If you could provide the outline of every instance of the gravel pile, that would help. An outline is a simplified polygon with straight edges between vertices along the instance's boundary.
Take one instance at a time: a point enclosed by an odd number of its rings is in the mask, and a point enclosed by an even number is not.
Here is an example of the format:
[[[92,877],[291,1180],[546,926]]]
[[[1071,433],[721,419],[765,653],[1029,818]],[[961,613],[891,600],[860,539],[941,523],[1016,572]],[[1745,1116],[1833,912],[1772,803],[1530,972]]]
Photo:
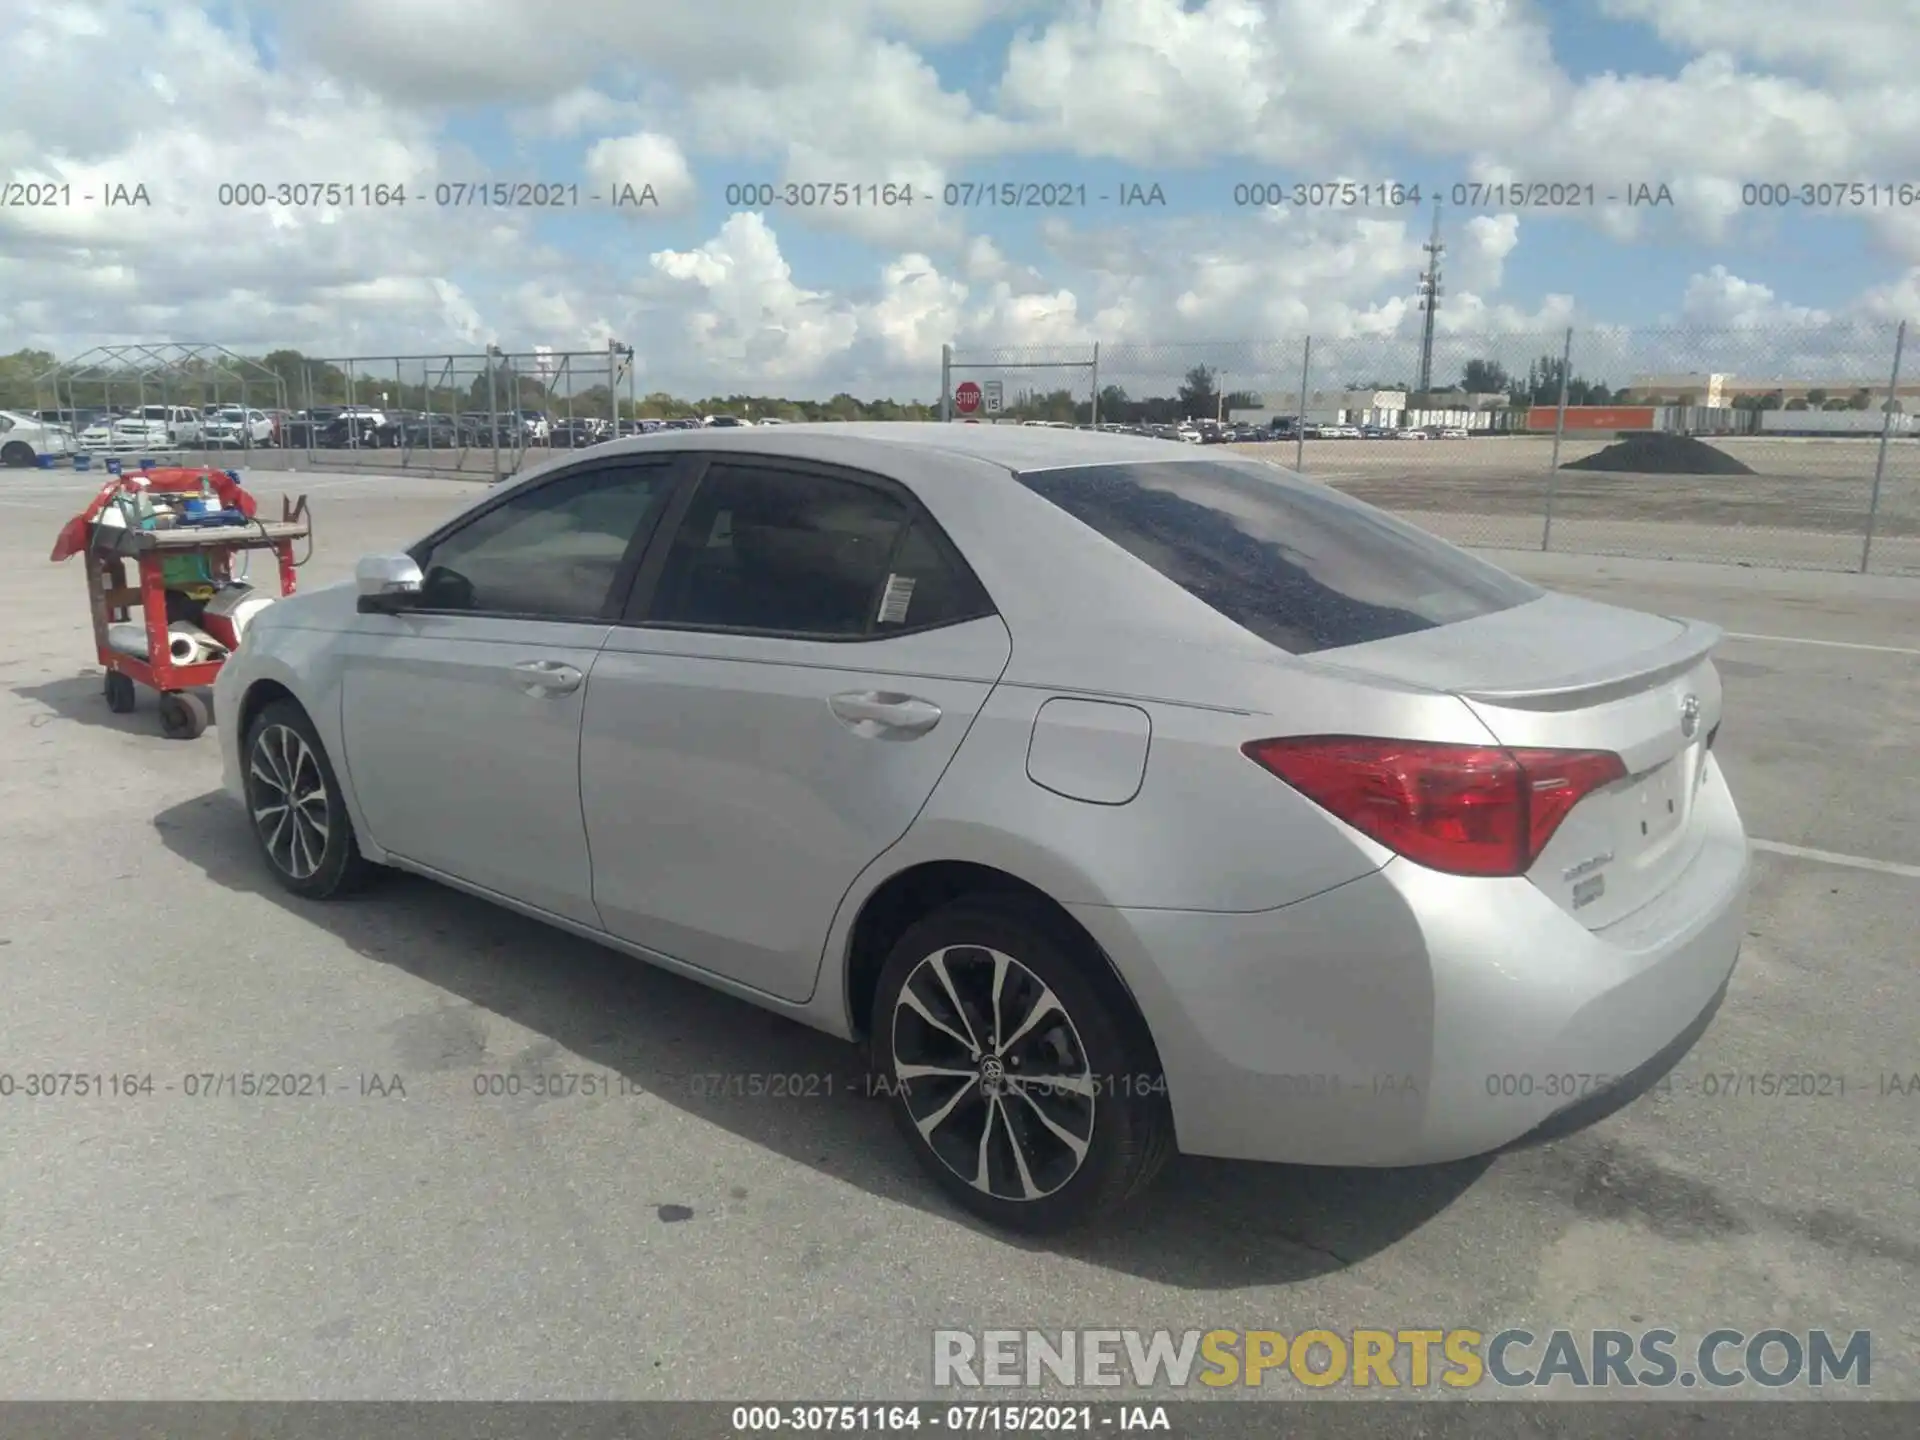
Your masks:
[[[1561,465],[1563,470],[1642,474],[1711,475],[1755,474],[1751,467],[1712,445],[1691,436],[1654,432],[1640,432],[1627,435],[1615,443],[1590,456]]]

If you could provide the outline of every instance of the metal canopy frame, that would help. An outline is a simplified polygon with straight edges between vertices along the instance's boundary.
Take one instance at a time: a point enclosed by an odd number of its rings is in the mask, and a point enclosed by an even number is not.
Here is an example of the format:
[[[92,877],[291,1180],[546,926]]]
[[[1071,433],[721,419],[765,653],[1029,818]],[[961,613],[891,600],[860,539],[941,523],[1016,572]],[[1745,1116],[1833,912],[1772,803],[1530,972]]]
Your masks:
[[[239,390],[234,402],[243,407],[286,409],[287,385],[284,377],[271,368],[213,342],[148,344],[140,343],[97,346],[36,376],[35,389],[52,392],[56,408],[79,410],[78,386],[100,391],[105,407],[112,408],[115,388],[132,388],[135,405],[186,403],[173,398],[183,391],[221,403],[223,391]],[[249,392],[272,399],[271,407],[248,396]]]

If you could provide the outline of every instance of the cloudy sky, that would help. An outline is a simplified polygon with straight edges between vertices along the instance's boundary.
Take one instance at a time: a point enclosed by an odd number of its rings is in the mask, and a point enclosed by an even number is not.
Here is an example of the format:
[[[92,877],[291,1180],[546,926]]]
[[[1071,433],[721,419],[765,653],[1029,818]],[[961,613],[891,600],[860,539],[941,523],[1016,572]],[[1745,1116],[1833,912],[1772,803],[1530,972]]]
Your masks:
[[[571,0],[233,0],[0,0],[8,60],[0,153],[0,353],[30,345],[68,356],[103,343],[188,340],[346,356],[633,343],[644,389],[932,395],[941,348],[1103,345],[1113,375],[1207,359],[1236,377],[1280,376],[1308,332],[1350,379],[1403,377],[1433,196],[1447,200],[1442,363],[1494,351],[1523,365],[1569,323],[1613,337],[1612,366],[1736,370],[1799,363],[1779,347],[1811,346],[1825,365],[1881,376],[1884,327],[1920,309],[1920,0],[829,0]],[[1553,213],[1500,193],[1510,180],[1578,187],[1581,206]],[[545,187],[548,208],[471,203],[493,181]],[[144,186],[150,206],[105,206],[111,186]],[[1821,190],[1769,207],[1750,186]],[[1387,183],[1421,191],[1421,203],[1380,203]],[[1625,204],[1665,185],[1671,204]],[[1827,340],[1777,339],[1824,324]],[[407,202],[368,205],[378,185]]]

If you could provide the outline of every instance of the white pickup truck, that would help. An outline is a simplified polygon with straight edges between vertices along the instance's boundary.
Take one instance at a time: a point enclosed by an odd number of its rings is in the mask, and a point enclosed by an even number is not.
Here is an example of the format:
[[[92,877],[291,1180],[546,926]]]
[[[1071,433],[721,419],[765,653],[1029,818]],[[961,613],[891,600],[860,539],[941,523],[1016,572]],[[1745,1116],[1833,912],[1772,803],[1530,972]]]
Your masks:
[[[139,407],[115,419],[98,421],[79,436],[82,450],[126,450],[142,448],[169,448],[198,446],[202,437],[202,421],[198,412],[187,406],[149,405]]]

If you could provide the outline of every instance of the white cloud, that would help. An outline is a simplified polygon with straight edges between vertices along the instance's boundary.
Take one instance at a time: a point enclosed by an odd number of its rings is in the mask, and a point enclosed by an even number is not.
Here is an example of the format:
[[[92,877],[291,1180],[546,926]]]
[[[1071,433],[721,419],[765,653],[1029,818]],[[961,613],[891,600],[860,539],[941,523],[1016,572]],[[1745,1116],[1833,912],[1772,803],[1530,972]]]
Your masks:
[[[646,107],[637,101],[617,99],[594,87],[582,85],[565,91],[536,106],[514,111],[513,122],[519,134],[540,138],[571,138],[593,132],[621,131],[644,121]]]
[[[1368,141],[1387,137],[1428,154],[1481,145],[1539,128],[1552,118],[1557,81],[1544,28],[1530,7],[1513,0],[1374,0],[1373,4],[1332,7],[1309,0],[1211,0],[1194,7],[1177,0],[1075,0],[1068,17],[1016,42],[1009,56],[999,95],[1011,111],[1031,118],[1045,141],[1152,166],[1234,154],[1276,163],[1343,165]]]
[[[584,169],[591,182],[610,196],[630,190],[637,196],[644,196],[649,189],[660,213],[684,211],[695,199],[696,185],[686,158],[676,140],[661,134],[644,132],[596,141],[587,151]],[[644,213],[652,213],[655,207],[648,205]]]
[[[1401,373],[1421,325],[1414,290],[1428,214],[1289,210],[1166,216],[1143,211],[1063,212],[1028,222],[938,203],[946,179],[1038,157],[1064,173],[1089,156],[1135,161],[1137,179],[1191,192],[1174,166],[1225,163],[1234,178],[1381,179],[1388,159],[1418,163],[1421,178],[1669,185],[1673,210],[1604,206],[1553,219],[1505,203],[1450,209],[1442,345],[1532,357],[1564,325],[1596,323],[1568,297],[1508,294],[1516,258],[1557,244],[1567,225],[1594,224],[1631,249],[1681,236],[1725,247],[1682,293],[1648,297],[1691,333],[1730,326],[1753,342],[1830,317],[1795,300],[1777,253],[1737,248],[1772,235],[1781,215],[1745,205],[1741,181],[1910,180],[1920,173],[1920,28],[1888,0],[1709,5],[1702,0],[1603,0],[1603,9],[1650,25],[1688,60],[1676,73],[1574,79],[1550,51],[1548,0],[1111,0],[712,0],[579,0],[562,16],[511,0],[254,0],[258,34],[184,0],[14,0],[0,175],[76,186],[147,183],[152,209],[0,209],[0,351],[31,343],[68,353],[105,340],[215,338],[233,347],[412,353],[488,343],[597,347],[610,336],[642,337],[649,375],[729,386],[917,385],[941,345],[1084,345],[1095,338],[1137,367],[1173,365],[1211,337],[1253,337],[1245,363],[1282,377],[1309,329],[1342,369]],[[774,205],[652,242],[652,265],[594,261],[591,244],[512,209],[435,206],[434,182],[494,176],[451,138],[466,106],[507,122],[515,178],[570,154],[585,184],[653,186],[663,224],[717,206],[729,180],[813,186],[814,205]],[[1860,222],[1892,265],[1830,314],[1884,321],[1920,311],[1920,208],[1881,207]],[[407,206],[222,205],[221,185],[403,183]],[[914,205],[863,203],[888,184],[911,186]],[[106,44],[133,60],[106,83],[98,59]],[[1001,52],[942,48],[991,37]]]
[[[1668,42],[1688,50],[1722,52],[1790,73],[1830,74],[1846,81],[1911,82],[1920,65],[1920,16],[1900,0],[1827,0],[1816,6],[1796,0],[1741,0],[1737,5],[1718,0],[1601,0],[1601,9],[1612,16],[1644,22]]]
[[[111,183],[146,186],[151,207],[109,209],[96,204],[0,209],[0,294],[33,296],[15,312],[1,345],[39,343],[64,351],[121,340],[217,338],[230,345],[378,346],[417,352],[423,343],[466,343],[486,330],[460,280],[494,269],[520,276],[557,260],[529,241],[523,219],[504,211],[438,211],[429,203],[369,209],[363,183],[398,184],[415,197],[441,166],[459,167],[466,157],[440,142],[428,117],[367,95],[324,73],[292,68],[269,74],[246,38],[223,31],[196,11],[109,2],[90,5],[28,6],[12,38],[36,62],[21,69],[9,91],[9,125],[0,135],[0,150],[14,179],[65,182],[80,196]],[[107,35],[141,61],[147,80],[101,85],[96,63],[100,40]],[[220,187],[262,186],[267,204],[233,203],[262,197]]]
[[[682,334],[709,366],[738,375],[734,385],[744,386],[758,376],[773,381],[815,377],[827,362],[845,352],[857,337],[859,324],[851,309],[831,295],[798,286],[771,230],[759,214],[744,213],[731,216],[713,239],[692,252],[659,251],[649,257],[661,283],[654,293],[676,304],[689,295],[681,322]]]
[[[1691,277],[1684,293],[1681,309],[1682,318],[1718,329],[1782,328],[1830,323],[1833,317],[1826,311],[1783,302],[1769,286],[1737,277],[1723,265],[1714,265],[1708,272]]]
[[[1461,235],[1447,256],[1446,274],[1453,285],[1471,291],[1492,291],[1500,288],[1506,261],[1519,244],[1521,224],[1518,214],[1508,213],[1472,216],[1461,229]]]

